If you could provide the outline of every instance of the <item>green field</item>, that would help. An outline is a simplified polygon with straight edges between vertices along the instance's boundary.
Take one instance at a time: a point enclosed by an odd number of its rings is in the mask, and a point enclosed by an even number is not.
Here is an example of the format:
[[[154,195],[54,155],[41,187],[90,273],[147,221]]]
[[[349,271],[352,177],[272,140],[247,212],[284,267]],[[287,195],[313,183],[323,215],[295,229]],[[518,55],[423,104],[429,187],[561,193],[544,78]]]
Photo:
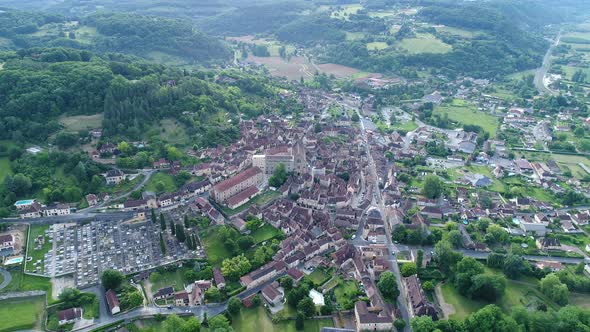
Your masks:
[[[419,127],[418,126],[414,121],[406,121],[408,122],[400,123],[396,123],[395,125],[391,126],[390,127],[395,130],[408,131],[412,131]]]
[[[190,138],[186,132],[184,125],[181,124],[173,119],[165,119],[160,122],[160,136],[163,141],[171,144],[184,146],[190,143]]]
[[[268,190],[260,194],[244,204],[234,209],[231,209],[223,205],[221,208],[223,212],[229,215],[233,215],[241,212],[247,210],[251,205],[255,204],[259,206],[263,205],[267,203],[273,199],[282,195],[277,191]]]
[[[536,308],[537,304],[542,303],[546,304],[550,308],[556,308],[556,305],[544,296],[538,289],[538,283],[535,279],[515,280],[511,280],[507,279],[506,286],[504,295],[495,303],[508,313],[516,306],[520,306]],[[452,283],[447,283],[442,286],[442,292],[446,303],[453,305],[455,312],[449,318],[457,319],[461,319],[491,303],[469,299],[458,292]],[[486,273],[504,275],[500,272],[486,268]]]
[[[6,157],[1,157],[0,160],[0,183],[4,183],[4,180],[6,176],[14,174],[13,173],[10,163],[10,160]]]
[[[373,11],[368,13],[369,16],[375,18],[382,18],[396,16],[397,14],[398,13],[394,10],[385,10],[381,11]]]
[[[587,309],[590,309],[590,297],[587,295],[589,294],[573,293],[574,292],[570,293],[570,304]]]
[[[472,31],[462,29],[453,27],[444,26],[442,27],[438,27],[436,28],[437,32],[449,33],[450,34],[465,38],[472,38],[474,37],[476,33]]]
[[[152,283],[152,292],[154,293],[158,291],[159,289],[170,286],[173,286],[175,291],[179,291],[183,289],[186,281],[183,274],[191,269],[187,268],[179,268],[174,271],[167,271],[163,273],[159,272],[160,276],[156,281]]]
[[[240,332],[245,331],[276,332],[296,332],[295,323],[294,319],[274,324],[265,311],[263,305],[256,308],[242,308],[240,314],[232,320],[232,326],[235,330]],[[308,332],[317,332],[323,327],[334,327],[333,323],[331,319],[315,319],[313,320],[306,320],[303,331]]]
[[[257,229],[250,234],[253,237],[256,244],[263,243],[261,242],[267,241],[277,236],[282,234],[282,232],[271,225],[269,224],[265,224],[265,225]]]
[[[416,38],[407,38],[398,43],[399,46],[406,51],[411,54],[430,53],[445,53],[449,52],[453,47],[441,41],[434,36],[430,34],[417,34]]]
[[[332,270],[327,270],[323,268],[317,268],[308,276],[314,283],[315,284],[320,286],[322,285],[330,279],[332,275]]]
[[[385,49],[389,47],[389,46],[387,43],[383,42],[371,42],[366,44],[366,46],[368,50],[373,51],[377,51]]]
[[[339,9],[331,13],[331,18],[339,19],[348,20],[350,15],[354,15],[355,14],[359,11],[363,9],[363,6],[359,4],[349,4],[351,5],[346,5],[339,7]]]
[[[60,117],[59,122],[63,125],[65,130],[72,132],[77,132],[82,130],[86,130],[98,128],[101,128],[104,116],[101,112],[100,114],[90,115],[86,115],[68,116]]]
[[[476,107],[469,103],[462,100],[455,99],[449,104],[443,104],[435,108],[433,114],[440,114],[438,115],[448,114],[449,119],[460,124],[475,125],[481,126],[486,131],[490,133],[490,137],[495,137],[498,125],[498,119],[490,114],[477,110]]]
[[[74,31],[76,35],[76,40],[77,40],[82,43],[89,44],[93,42],[93,38],[99,35],[95,27],[85,26],[83,26]]]
[[[346,32],[346,40],[350,41],[359,40],[363,38],[364,38],[365,34],[361,32]]]
[[[43,297],[32,297],[34,298],[19,299],[15,299],[0,301],[0,328],[0,332],[8,331],[12,331],[29,329],[33,329],[41,330],[42,328],[43,315],[45,304]]]
[[[164,172],[158,172],[153,174],[145,186],[145,190],[150,191],[157,193],[162,192],[157,189],[161,189],[159,183],[162,183],[164,188],[163,192],[174,192],[178,189],[174,180],[174,177],[168,173]]]
[[[23,273],[19,270],[11,269],[9,271],[12,277],[11,281],[6,288],[5,288],[0,292],[15,292],[26,291],[39,290],[47,292],[47,300],[50,304],[56,301],[52,296],[52,286],[49,278],[42,277],[38,276],[27,275]]]
[[[223,259],[232,257],[231,253],[226,249],[222,241],[219,240],[217,230],[218,232],[219,227],[211,227],[204,231],[200,234],[200,238],[203,245],[207,254],[209,263],[213,266],[220,266]]]
[[[571,155],[552,153],[540,153],[528,152],[524,153],[519,151],[516,155],[526,157],[530,161],[541,161],[545,162],[550,159],[553,159],[559,166],[563,171],[570,170],[573,176],[578,179],[582,179],[590,175],[577,164],[582,163],[590,168],[590,159],[585,156]]]
[[[49,237],[45,235],[45,231],[49,229],[49,225],[31,225],[29,235],[27,243],[27,257],[33,257],[31,261],[27,262],[27,270],[34,272],[35,270],[34,263],[40,261],[43,263],[44,255],[52,249],[52,245],[49,241]],[[34,240],[42,234],[44,238],[44,242],[40,250],[36,250]],[[41,273],[44,269],[44,266],[41,264]]]

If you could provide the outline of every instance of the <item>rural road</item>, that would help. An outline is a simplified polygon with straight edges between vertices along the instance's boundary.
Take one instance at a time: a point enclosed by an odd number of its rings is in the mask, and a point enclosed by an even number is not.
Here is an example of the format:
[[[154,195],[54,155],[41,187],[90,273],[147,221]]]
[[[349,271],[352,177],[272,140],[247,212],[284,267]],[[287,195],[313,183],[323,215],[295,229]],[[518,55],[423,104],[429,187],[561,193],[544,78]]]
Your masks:
[[[8,285],[11,281],[12,278],[10,273],[7,270],[0,268],[0,274],[2,274],[3,278],[2,284],[1,282],[0,285],[0,290],[1,290],[8,286]]]
[[[534,80],[534,84],[537,89],[541,95],[548,94],[554,95],[557,93],[549,89],[545,84],[544,79],[546,75],[549,70],[551,62],[551,57],[554,47],[558,45],[560,41],[561,37],[561,30],[557,36],[555,42],[553,42],[547,51],[544,57],[543,62],[541,67],[536,70]]]

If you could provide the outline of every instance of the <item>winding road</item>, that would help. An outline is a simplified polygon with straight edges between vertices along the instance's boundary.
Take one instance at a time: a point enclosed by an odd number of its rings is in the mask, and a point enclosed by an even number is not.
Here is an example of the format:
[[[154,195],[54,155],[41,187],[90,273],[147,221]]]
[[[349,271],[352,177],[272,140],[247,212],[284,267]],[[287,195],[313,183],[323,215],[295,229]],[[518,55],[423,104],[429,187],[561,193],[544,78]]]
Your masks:
[[[11,275],[7,270],[0,268],[0,273],[3,277],[2,283],[0,283],[0,290],[1,290],[7,287],[11,281],[12,279]]]
[[[561,30],[557,36],[555,40],[551,45],[547,51],[544,57],[543,62],[541,67],[536,70],[534,80],[534,84],[537,89],[541,95],[548,94],[552,95],[556,95],[557,93],[549,88],[545,83],[545,77],[549,70],[551,63],[551,56],[554,48],[559,44],[561,37]]]

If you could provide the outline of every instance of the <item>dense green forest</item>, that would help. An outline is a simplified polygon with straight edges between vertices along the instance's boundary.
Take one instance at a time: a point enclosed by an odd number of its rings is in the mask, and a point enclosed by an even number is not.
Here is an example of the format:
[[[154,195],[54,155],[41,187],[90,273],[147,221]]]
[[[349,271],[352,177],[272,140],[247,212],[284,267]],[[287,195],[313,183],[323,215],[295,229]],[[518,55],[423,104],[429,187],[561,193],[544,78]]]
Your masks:
[[[0,14],[0,37],[6,38],[0,44],[0,48],[5,50],[22,48],[41,47],[64,47],[88,50],[99,52],[116,52],[132,54],[150,59],[156,58],[160,54],[175,57],[184,64],[222,64],[228,61],[232,55],[231,51],[219,40],[208,36],[196,29],[191,21],[133,14],[121,14],[101,13],[85,16],[80,19],[57,14],[43,14],[34,12],[18,11],[7,11]]]
[[[107,137],[118,135],[140,140],[143,132],[157,121],[167,117],[181,119],[195,139],[196,144],[214,144],[227,143],[236,137],[225,137],[236,122],[227,121],[240,116],[256,116],[264,112],[276,109],[289,110],[289,106],[279,104],[282,100],[275,97],[277,90],[266,76],[251,75],[230,71],[218,73],[233,83],[225,85],[215,83],[216,74],[211,72],[192,72],[149,63],[130,57],[118,55],[98,56],[87,51],[61,48],[33,48],[3,55],[4,67],[0,74],[0,139],[10,139],[20,143],[43,141],[61,128],[56,119],[61,115],[95,114],[105,112],[104,133]]]

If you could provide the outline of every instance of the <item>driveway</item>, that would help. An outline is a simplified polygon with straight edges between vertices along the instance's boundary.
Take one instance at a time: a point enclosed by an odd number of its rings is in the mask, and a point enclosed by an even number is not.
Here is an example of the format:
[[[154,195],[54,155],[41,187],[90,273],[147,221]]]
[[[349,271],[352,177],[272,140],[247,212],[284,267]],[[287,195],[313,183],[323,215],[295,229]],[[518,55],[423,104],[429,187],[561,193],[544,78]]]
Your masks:
[[[12,278],[10,273],[7,270],[0,268],[0,274],[2,274],[3,278],[3,280],[1,284],[0,285],[0,290],[1,290],[7,287],[11,281]]]

